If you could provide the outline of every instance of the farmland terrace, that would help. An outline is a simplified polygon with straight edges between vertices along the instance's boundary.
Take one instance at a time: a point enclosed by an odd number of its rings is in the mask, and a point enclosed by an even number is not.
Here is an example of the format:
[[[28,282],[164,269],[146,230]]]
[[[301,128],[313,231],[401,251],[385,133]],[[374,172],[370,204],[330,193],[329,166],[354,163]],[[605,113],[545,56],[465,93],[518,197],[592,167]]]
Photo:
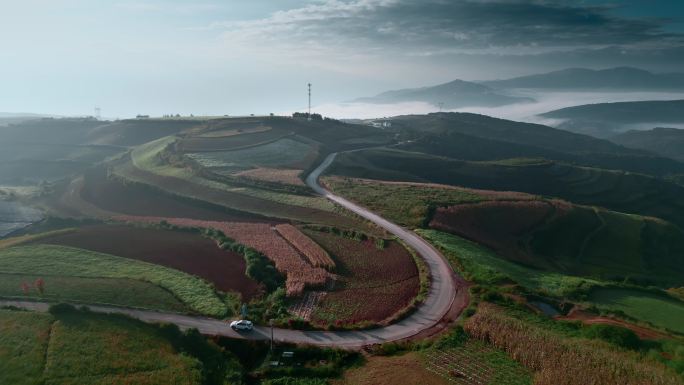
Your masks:
[[[280,342],[301,343],[322,346],[333,346],[352,349],[364,346],[409,338],[438,325],[452,308],[463,309],[469,302],[464,280],[455,274],[444,256],[428,243],[414,233],[399,226],[368,210],[332,193],[319,185],[318,179],[321,174],[333,161],[336,155],[332,153],[306,178],[306,183],[319,194],[383,228],[411,247],[424,259],[431,274],[431,285],[425,300],[407,317],[391,325],[375,329],[355,331],[305,331],[286,329],[274,329],[274,339]],[[202,334],[261,340],[270,339],[271,329],[265,326],[257,326],[252,333],[241,334],[232,330],[226,322],[210,318],[109,306],[91,306],[91,310],[96,312],[124,314],[148,322],[173,323],[184,329],[197,328]],[[16,301],[0,301],[0,306],[15,306],[38,311],[48,311],[48,303]]]

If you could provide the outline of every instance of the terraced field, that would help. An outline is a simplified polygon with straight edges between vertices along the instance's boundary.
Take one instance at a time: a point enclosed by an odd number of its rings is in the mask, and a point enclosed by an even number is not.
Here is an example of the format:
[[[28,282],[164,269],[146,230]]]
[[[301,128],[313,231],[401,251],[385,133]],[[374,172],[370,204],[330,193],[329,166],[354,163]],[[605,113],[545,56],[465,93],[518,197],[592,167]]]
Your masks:
[[[60,234],[40,239],[38,243],[67,246],[138,260],[172,268],[201,278],[211,283],[219,290],[226,292],[239,292],[246,301],[260,294],[262,290],[257,283],[245,275],[246,264],[242,255],[220,249],[215,242],[192,233],[117,225],[99,225],[79,228],[72,232]],[[132,243],[136,247],[129,247]]]
[[[324,248],[331,256],[337,265],[336,272],[339,277],[332,292],[327,293],[312,314],[312,322],[323,324],[333,323],[340,326],[365,321],[381,322],[391,317],[410,304],[419,292],[420,279],[417,267],[408,251],[400,244],[391,240],[381,250],[373,240],[359,241],[323,232],[306,230],[305,233]]]
[[[232,175],[238,172],[260,167],[269,167],[299,169],[308,168],[317,155],[313,147],[305,143],[288,138],[284,138],[265,144],[236,150],[186,153],[186,156],[213,172],[224,175]]]
[[[600,206],[615,211],[658,217],[684,226],[684,187],[662,179],[635,173],[576,166],[564,163],[543,160],[530,163],[510,160],[481,162],[464,161],[405,151],[384,149],[380,150],[369,150],[340,154],[327,173],[333,175],[381,180],[436,183],[480,189],[502,191],[516,191],[560,198],[579,204]]]
[[[51,293],[49,277],[55,276],[61,279],[68,277],[116,279],[109,284],[113,290],[119,290],[116,284],[126,284],[128,279],[150,283],[166,290],[158,302],[162,305],[169,302],[169,292],[185,305],[195,312],[218,317],[224,316],[228,311],[226,305],[218,296],[211,285],[200,279],[180,271],[153,264],[77,248],[52,245],[32,245],[28,246],[17,246],[0,250],[0,273],[5,274],[39,276],[45,280],[45,293]],[[80,298],[88,298],[88,303],[102,303],[118,297],[118,293],[107,294],[99,298],[96,292],[85,292]],[[126,306],[138,306],[142,304],[135,299],[129,300],[125,298],[126,302],[116,304]],[[58,293],[53,293],[63,300],[70,299]],[[11,293],[17,293],[15,288]],[[163,293],[157,289],[156,293]]]

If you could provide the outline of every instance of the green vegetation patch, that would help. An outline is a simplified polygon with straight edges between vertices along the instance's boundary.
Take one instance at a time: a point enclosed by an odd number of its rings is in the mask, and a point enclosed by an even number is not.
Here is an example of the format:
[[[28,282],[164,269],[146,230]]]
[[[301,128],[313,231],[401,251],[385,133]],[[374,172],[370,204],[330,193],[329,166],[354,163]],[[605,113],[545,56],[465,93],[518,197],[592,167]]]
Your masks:
[[[433,185],[426,185],[398,183],[394,184],[348,178],[326,177],[322,179],[325,184],[337,193],[363,205],[376,212],[380,213],[395,222],[405,225],[416,227],[424,225],[432,207],[455,205],[455,204],[479,202],[488,199],[474,191],[460,188],[440,187]]]
[[[6,274],[0,273],[0,296],[5,297],[56,302],[65,301],[92,304],[96,303],[180,312],[185,312],[190,309],[170,292],[158,286],[148,282],[131,279],[97,277],[93,278],[69,276],[47,275],[43,276],[18,274]],[[44,283],[44,290],[43,295],[37,290],[36,283],[41,278]]]
[[[675,299],[667,296],[640,290],[633,289],[611,288],[596,288],[590,292],[589,300],[597,305],[601,309],[609,311],[619,311],[631,317],[648,322],[656,326],[672,330],[679,333],[684,333],[684,302]]]
[[[236,172],[258,167],[291,167],[300,165],[313,150],[310,145],[288,138],[284,138],[262,145],[229,151],[220,151],[188,153],[186,156],[203,166],[222,174],[231,174]]]
[[[19,311],[0,310],[0,383],[16,385],[117,384],[166,385],[195,385],[201,383],[202,367],[198,360],[187,355],[178,354],[174,346],[160,329],[125,317],[101,315],[89,313],[63,312],[54,315]]]
[[[434,230],[419,229],[418,234],[441,249],[445,254],[454,268],[463,272],[468,279],[483,284],[495,284],[510,279],[530,289],[540,291],[555,296],[571,296],[576,293],[583,292],[596,285],[602,285],[600,281],[537,270],[508,261],[498,256],[492,251],[475,243],[454,235]]]
[[[54,320],[50,315],[26,312],[20,312],[0,310],[0,384],[24,385],[36,385],[40,383],[44,365],[44,358],[50,336],[51,327]]]
[[[200,279],[179,271],[161,266],[105,254],[70,247],[47,245],[37,245],[35,246],[23,246],[0,250],[0,272],[7,273],[26,274],[46,276],[51,275],[83,277],[124,278],[145,281],[159,286],[171,292],[193,310],[203,314],[219,317],[224,316],[227,311],[226,305],[218,298],[211,285]]]

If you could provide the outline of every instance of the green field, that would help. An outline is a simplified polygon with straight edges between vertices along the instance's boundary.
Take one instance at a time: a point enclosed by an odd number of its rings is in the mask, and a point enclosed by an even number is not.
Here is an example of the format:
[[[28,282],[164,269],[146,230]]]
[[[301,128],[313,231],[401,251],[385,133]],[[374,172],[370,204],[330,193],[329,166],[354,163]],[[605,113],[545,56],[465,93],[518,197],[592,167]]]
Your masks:
[[[598,288],[591,291],[589,300],[600,308],[609,311],[621,311],[631,317],[648,322],[658,327],[672,330],[684,334],[684,302],[663,295],[659,295],[649,292],[629,289],[611,288]]]
[[[304,161],[312,153],[313,149],[310,145],[288,138],[284,138],[276,141],[261,145],[230,151],[218,151],[189,153],[185,155],[197,162],[201,165],[221,174],[232,174],[236,172],[258,167],[265,167],[304,168],[308,166]]]
[[[52,275],[42,275],[6,274],[0,273],[0,297],[56,302],[64,301],[91,304],[95,303],[163,310],[177,312],[186,312],[191,309],[174,296],[171,292],[151,283],[135,279],[107,278],[100,277],[94,278]],[[41,295],[36,289],[34,284],[40,277],[45,283],[45,292]],[[24,293],[22,289],[23,283],[30,286],[28,293]]]
[[[227,312],[227,307],[209,284],[200,279],[179,271],[161,266],[119,257],[70,247],[46,245],[20,246],[0,250],[0,273],[21,274],[44,277],[47,285],[48,276],[119,279],[109,283],[113,290],[120,290],[114,282],[125,283],[127,279],[147,282],[168,291],[195,312],[218,317],[224,316]],[[107,293],[96,302],[107,302],[117,297],[117,293]],[[160,294],[161,305],[168,304],[170,300],[168,294]],[[136,306],[139,300],[134,300],[126,305]],[[46,292],[50,289],[46,285]],[[156,293],[163,292],[156,289]],[[133,287],[126,290],[135,290]],[[66,286],[69,290],[74,288]]]
[[[442,188],[426,185],[392,184],[383,184],[355,179],[331,177],[322,177],[323,183],[338,194],[359,203],[399,224],[415,227],[422,226],[429,214],[429,206],[444,206],[465,203],[479,202],[486,199],[473,191],[465,189],[446,187]]]
[[[177,353],[171,343],[159,333],[158,329],[126,318],[91,314],[62,314],[56,315],[0,310],[0,383],[16,385],[118,384],[163,385],[169,384],[188,385],[201,383],[201,365],[196,359]]]
[[[530,289],[540,291],[549,295],[563,297],[579,290],[584,290],[603,283],[596,280],[549,272],[530,268],[503,259],[490,250],[477,244],[454,235],[434,230],[419,229],[417,233],[443,251],[454,268],[463,272],[467,278],[479,283],[494,284],[510,279]]]

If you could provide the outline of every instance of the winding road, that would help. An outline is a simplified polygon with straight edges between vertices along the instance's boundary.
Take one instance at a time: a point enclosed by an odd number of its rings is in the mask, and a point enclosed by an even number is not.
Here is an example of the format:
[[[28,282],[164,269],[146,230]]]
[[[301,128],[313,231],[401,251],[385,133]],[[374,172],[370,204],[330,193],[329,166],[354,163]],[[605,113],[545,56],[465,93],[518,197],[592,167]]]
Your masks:
[[[431,286],[425,301],[409,316],[394,324],[376,329],[357,331],[303,331],[256,326],[252,332],[238,333],[232,330],[225,321],[202,317],[116,307],[100,306],[88,306],[94,312],[125,314],[146,322],[161,322],[177,324],[182,329],[195,328],[204,334],[239,338],[268,340],[273,332],[274,341],[346,348],[358,348],[364,346],[409,338],[433,327],[448,313],[457,294],[457,286],[452,269],[442,254],[424,240],[411,231],[403,228],[356,204],[336,195],[322,187],[318,182],[319,177],[333,162],[337,154],[333,152],[306,178],[306,183],[317,193],[378,225],[399,238],[414,249],[426,262],[431,274]],[[36,302],[0,300],[0,306],[15,306],[37,311],[48,311],[49,304]]]

